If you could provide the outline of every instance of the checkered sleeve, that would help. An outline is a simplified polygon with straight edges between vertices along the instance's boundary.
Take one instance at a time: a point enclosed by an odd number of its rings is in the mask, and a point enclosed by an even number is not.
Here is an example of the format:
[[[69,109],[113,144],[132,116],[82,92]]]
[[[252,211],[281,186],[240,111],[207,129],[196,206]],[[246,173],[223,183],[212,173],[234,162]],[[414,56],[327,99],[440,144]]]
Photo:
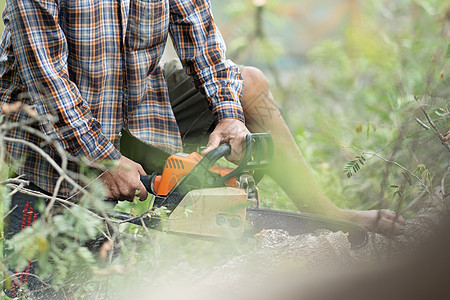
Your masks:
[[[85,156],[93,161],[99,161],[105,159],[120,159],[120,154],[111,143],[101,132],[101,124],[92,116],[89,106],[81,96],[77,86],[70,80],[67,66],[68,48],[64,34],[59,25],[58,6],[57,1],[51,0],[14,0],[9,2],[9,11],[11,27],[12,42],[21,78],[26,87],[39,115],[49,114],[55,116],[56,123],[42,122],[40,126],[44,133],[53,137],[65,149],[74,156]]]
[[[209,0],[170,0],[170,32],[174,46],[186,71],[193,79],[194,84],[201,92],[205,94],[208,100],[216,122],[222,119],[229,118],[233,118],[238,119],[244,122],[244,117],[242,107],[239,100],[243,90],[243,82],[238,67],[232,62],[226,59],[225,54],[226,47],[222,37],[214,23]]]

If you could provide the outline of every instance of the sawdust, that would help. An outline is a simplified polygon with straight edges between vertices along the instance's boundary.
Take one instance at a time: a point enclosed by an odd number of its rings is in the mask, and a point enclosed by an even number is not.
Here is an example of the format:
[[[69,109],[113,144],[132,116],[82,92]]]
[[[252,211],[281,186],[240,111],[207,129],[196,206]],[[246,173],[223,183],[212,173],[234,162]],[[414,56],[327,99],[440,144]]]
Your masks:
[[[321,232],[296,236],[291,236],[286,232],[282,230],[266,230],[258,236],[255,248],[251,251],[241,256],[235,258],[217,269],[204,283],[208,281],[217,282],[223,282],[230,286],[250,276],[253,280],[257,281],[277,272],[297,268],[307,268],[316,269],[331,265],[338,267],[346,266],[353,261],[353,257],[347,237],[341,232]]]
[[[346,233],[323,230],[318,230],[314,233],[295,236],[290,236],[287,232],[280,230],[265,230],[256,236],[256,243],[253,250],[241,256],[234,258],[211,273],[201,282],[201,286],[212,289],[219,294],[224,293],[228,296],[236,296],[245,294],[247,289],[262,289],[267,288],[267,279],[281,278],[295,270],[296,274],[300,271],[305,277],[320,272],[345,270],[362,265],[375,265],[381,261],[386,262],[413,252],[433,238],[448,214],[446,207],[442,201],[428,200],[419,210],[415,216],[407,221],[404,235],[393,237],[388,237],[370,232],[368,243],[361,248],[352,251]],[[440,199],[437,197],[430,197],[430,199]]]

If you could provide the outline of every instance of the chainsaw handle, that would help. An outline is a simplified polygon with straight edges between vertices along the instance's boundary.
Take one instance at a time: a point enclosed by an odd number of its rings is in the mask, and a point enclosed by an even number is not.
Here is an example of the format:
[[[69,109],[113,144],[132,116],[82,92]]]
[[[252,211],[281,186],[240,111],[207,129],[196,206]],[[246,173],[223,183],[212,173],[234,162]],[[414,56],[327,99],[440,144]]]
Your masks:
[[[201,163],[205,160],[206,165],[204,166],[208,169],[213,166],[213,164],[223,157],[231,154],[231,146],[228,144],[223,144],[218,147],[212,150],[204,156],[200,163]]]
[[[254,133],[246,135],[246,149],[240,164],[231,172],[219,178],[211,178],[209,184],[212,186],[224,186],[226,181],[233,177],[236,177],[244,171],[253,171],[267,167],[271,160],[273,155],[273,142],[269,133]],[[189,175],[201,177],[205,176],[210,168],[221,158],[230,154],[231,152],[231,146],[228,144],[222,144],[205,155],[192,171]]]
[[[154,189],[154,183],[155,173],[151,175],[142,175],[140,176],[140,180],[148,192],[154,195],[156,195],[156,193]]]
[[[272,158],[273,154],[273,142],[270,134],[266,133],[254,133],[252,134],[247,134],[245,144],[246,142],[246,148],[244,154],[240,163],[235,170],[238,170],[232,174],[234,174],[242,170],[251,170],[263,168],[267,166],[270,162]],[[223,144],[218,147],[214,149],[203,157],[212,162],[210,167],[218,160],[223,157],[231,154],[231,146],[228,144]]]
[[[231,154],[231,146],[228,144],[223,144],[207,153],[193,169],[188,175],[192,174],[194,176],[204,177],[208,171],[219,159],[223,157]]]
[[[239,165],[232,171],[226,175],[217,180],[217,184],[224,185],[226,181],[233,177],[238,175],[244,171],[253,171],[264,168],[268,166],[273,156],[273,141],[269,133],[254,133],[246,135],[246,149],[242,159]]]

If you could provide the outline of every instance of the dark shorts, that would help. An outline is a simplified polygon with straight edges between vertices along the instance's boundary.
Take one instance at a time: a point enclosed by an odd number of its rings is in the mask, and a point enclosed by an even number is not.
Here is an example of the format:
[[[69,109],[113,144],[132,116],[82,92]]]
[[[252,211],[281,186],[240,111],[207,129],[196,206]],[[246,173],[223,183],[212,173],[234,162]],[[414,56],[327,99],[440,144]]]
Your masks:
[[[189,76],[187,76],[178,60],[170,60],[164,66],[164,73],[168,88],[169,95],[172,107],[180,132],[182,140],[184,152],[189,153],[199,150],[199,147],[206,145],[208,141],[209,135],[214,129],[213,115],[208,106],[208,102],[203,94],[200,93],[194,86]],[[123,130],[121,140],[121,153],[125,156],[142,165],[147,173],[160,172],[169,154],[142,142],[130,135],[127,131]]]
[[[65,299],[64,294],[65,290],[56,291],[49,285],[44,282],[48,279],[35,276],[36,262],[30,260],[24,270],[16,270],[15,266],[7,265],[11,274],[15,274],[11,278],[11,284],[8,291],[4,286],[4,292],[10,297],[17,297],[26,296],[35,299]],[[29,195],[18,192],[12,196],[11,203],[12,210],[5,219],[4,226],[5,240],[9,240],[15,235],[38,220],[41,216],[38,206],[42,206],[40,201],[45,201]],[[94,253],[98,253],[100,248],[107,239],[101,235],[98,239],[92,240],[83,245]],[[31,183],[27,188],[34,191],[49,195],[50,194]],[[8,247],[4,244],[3,250],[6,264],[8,264],[7,258],[9,251]],[[20,289],[26,284],[27,290]]]
[[[197,151],[198,146],[206,145],[209,135],[214,128],[214,124],[212,114],[208,107],[208,103],[204,96],[194,87],[190,78],[186,75],[178,60],[172,60],[165,64],[164,73],[168,86],[168,90],[175,117],[179,126],[185,152]],[[122,131],[121,146],[121,153],[131,159],[142,164],[147,173],[160,172],[169,154],[148,145],[136,139],[126,131]],[[41,216],[37,208],[38,198],[20,193],[16,193],[11,200],[11,207],[16,207],[5,220],[4,233],[7,240],[34,222]],[[60,295],[51,289],[46,289],[42,282],[34,275],[35,263],[31,261],[25,270],[18,271],[10,267],[11,272],[18,275],[13,276],[11,290],[5,291],[9,297],[16,297],[21,286],[27,284],[28,290],[32,293],[34,298],[41,299],[58,299]],[[28,188],[46,193],[46,192],[31,184]],[[100,245],[97,240],[91,248],[95,249],[95,244]],[[4,248],[4,253],[8,254],[8,249]]]
[[[29,261],[27,266],[22,270],[16,270],[14,266],[8,265],[11,277],[11,281],[10,289],[4,286],[4,292],[10,297],[21,297],[25,296],[40,299],[58,299],[62,296],[42,282],[39,277],[35,275],[36,262]],[[4,239],[8,240],[25,228],[32,225],[41,215],[37,207],[40,199],[21,193],[17,193],[12,196],[11,203],[12,210],[4,220]],[[8,264],[8,256],[9,250],[4,241],[3,254],[5,259],[5,263]],[[27,188],[38,192],[47,193],[31,183]],[[26,291],[22,289],[25,283],[27,287]]]

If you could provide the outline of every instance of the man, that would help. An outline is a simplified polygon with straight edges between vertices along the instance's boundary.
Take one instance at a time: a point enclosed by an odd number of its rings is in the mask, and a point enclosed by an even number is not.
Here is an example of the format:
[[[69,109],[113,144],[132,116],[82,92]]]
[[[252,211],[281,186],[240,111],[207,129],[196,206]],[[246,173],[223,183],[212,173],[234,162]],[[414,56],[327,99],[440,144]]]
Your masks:
[[[232,152],[228,159],[237,163],[243,150],[242,143],[248,132],[270,132],[274,138],[275,146],[274,160],[267,174],[277,181],[301,210],[357,221],[375,231],[401,233],[403,220],[387,210],[362,212],[338,209],[323,193],[314,180],[299,150],[273,101],[266,78],[259,70],[249,67],[239,68],[225,57],[225,44],[213,22],[209,0],[7,0],[3,16],[5,28],[0,46],[0,94],[2,106],[20,101],[33,107],[39,116],[52,115],[57,121],[41,121],[33,126],[44,135],[16,128],[9,132],[6,146],[8,161],[24,161],[19,165],[11,165],[17,174],[23,174],[32,184],[30,188],[68,198],[74,192],[72,184],[66,180],[61,181],[58,171],[47,159],[20,140],[39,146],[41,151],[62,165],[64,161],[58,151],[63,148],[71,157],[85,157],[93,164],[116,160],[116,165],[101,176],[110,199],[131,200],[137,195],[142,201],[148,195],[138,177],[152,171],[120,153],[121,133],[153,148],[156,153],[174,153],[182,150],[182,143],[210,133],[204,154],[223,143],[230,143]],[[10,217],[10,236],[21,230],[20,225],[39,217],[32,198],[17,193],[12,200],[17,207]],[[193,81],[187,80],[172,63],[164,68],[159,64],[169,32],[184,69]],[[9,114],[9,121],[26,123],[31,117],[22,111]],[[80,165],[69,160],[67,170],[72,174],[80,173]],[[199,95],[181,87],[193,85],[207,100],[197,100]],[[45,136],[54,139],[55,145],[45,142]]]

